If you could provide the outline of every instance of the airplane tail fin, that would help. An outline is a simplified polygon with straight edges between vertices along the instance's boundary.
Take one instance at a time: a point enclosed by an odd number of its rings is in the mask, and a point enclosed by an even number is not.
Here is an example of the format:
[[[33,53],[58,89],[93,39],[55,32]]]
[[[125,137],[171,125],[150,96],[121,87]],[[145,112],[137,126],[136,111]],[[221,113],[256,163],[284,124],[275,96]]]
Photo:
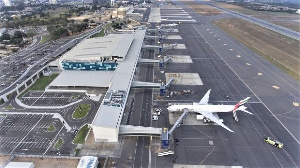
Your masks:
[[[233,112],[233,116],[237,122],[238,120],[238,118],[236,112],[236,111],[240,110],[238,111],[242,111],[249,114],[253,115],[253,114],[245,109],[248,107],[242,106],[251,98],[249,97],[246,98],[242,100],[238,103],[237,103],[232,111]]]

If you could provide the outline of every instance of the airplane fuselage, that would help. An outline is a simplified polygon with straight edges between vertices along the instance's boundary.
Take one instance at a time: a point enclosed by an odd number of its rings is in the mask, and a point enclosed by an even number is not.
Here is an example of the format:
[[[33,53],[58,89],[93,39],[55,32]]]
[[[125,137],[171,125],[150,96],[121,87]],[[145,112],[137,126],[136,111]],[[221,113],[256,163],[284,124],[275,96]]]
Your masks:
[[[191,112],[205,112],[209,113],[218,112],[229,112],[233,110],[235,106],[233,105],[172,105],[168,107],[169,112],[170,111],[181,111],[185,108],[189,110]]]

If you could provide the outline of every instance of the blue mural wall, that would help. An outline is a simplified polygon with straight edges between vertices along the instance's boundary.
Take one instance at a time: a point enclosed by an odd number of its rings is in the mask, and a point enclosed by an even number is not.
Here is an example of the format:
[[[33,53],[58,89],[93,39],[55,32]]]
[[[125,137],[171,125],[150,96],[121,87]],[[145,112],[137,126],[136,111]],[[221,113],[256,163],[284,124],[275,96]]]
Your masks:
[[[111,62],[75,62],[63,61],[62,63],[62,67],[66,70],[99,70],[115,70],[117,68],[118,64],[119,63]]]

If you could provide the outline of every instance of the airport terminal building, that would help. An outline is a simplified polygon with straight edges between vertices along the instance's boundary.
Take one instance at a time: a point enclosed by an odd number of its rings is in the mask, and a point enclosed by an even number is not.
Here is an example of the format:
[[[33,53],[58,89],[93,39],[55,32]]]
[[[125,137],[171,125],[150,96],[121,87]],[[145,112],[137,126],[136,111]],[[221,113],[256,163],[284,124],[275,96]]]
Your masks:
[[[101,104],[93,121],[89,126],[92,128],[95,142],[118,142],[119,130],[125,106],[135,72],[136,67],[140,54],[146,30],[139,30],[129,34],[111,34],[103,37],[87,39],[76,46],[62,57],[59,61],[60,67],[62,71],[58,77],[50,83],[46,90],[54,90],[81,91],[91,95],[96,95]]]

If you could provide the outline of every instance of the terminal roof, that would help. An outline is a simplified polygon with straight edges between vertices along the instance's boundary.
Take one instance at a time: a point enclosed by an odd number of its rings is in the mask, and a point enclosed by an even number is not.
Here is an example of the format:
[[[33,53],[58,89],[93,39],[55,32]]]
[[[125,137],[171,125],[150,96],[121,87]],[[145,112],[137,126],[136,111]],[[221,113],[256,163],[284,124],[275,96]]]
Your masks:
[[[139,30],[135,32],[133,42],[128,52],[125,60],[119,64],[113,75],[110,83],[109,92],[112,92],[116,94],[120,93],[124,93],[124,103],[119,106],[109,106],[102,103],[93,121],[92,125],[96,126],[100,126],[114,128],[119,129],[120,123],[122,119],[126,101],[129,93],[135,70],[138,58],[139,58],[140,52],[145,34],[145,30]]]
[[[62,59],[60,60],[65,60],[84,61],[99,61],[101,56],[102,57],[110,57],[112,56],[125,57],[131,44],[133,40],[134,36],[133,34],[109,34],[108,36],[102,37],[86,39],[86,40],[80,43],[73,49],[64,55]]]

